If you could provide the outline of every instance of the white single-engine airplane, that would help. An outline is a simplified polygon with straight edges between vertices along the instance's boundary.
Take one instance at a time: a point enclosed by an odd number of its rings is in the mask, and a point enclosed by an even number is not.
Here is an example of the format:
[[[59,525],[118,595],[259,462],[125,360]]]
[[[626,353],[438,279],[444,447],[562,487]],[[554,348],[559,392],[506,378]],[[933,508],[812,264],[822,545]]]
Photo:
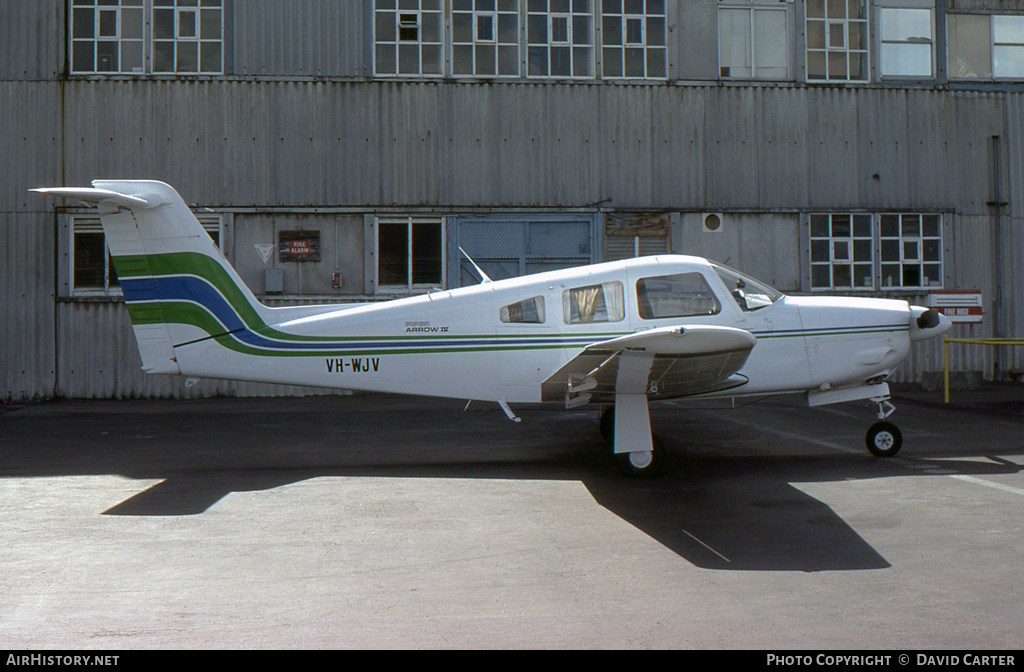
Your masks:
[[[255,298],[174,189],[157,181],[96,180],[91,188],[45,188],[32,191],[97,204],[146,372],[154,373],[494,401],[516,422],[510,403],[559,402],[569,409],[592,403],[612,405],[601,416],[601,433],[611,445],[621,470],[629,476],[653,476],[664,466],[664,450],[651,431],[648,401],[698,395],[739,396],[802,392],[811,406],[866,399],[878,405],[878,419],[865,436],[868,449],[877,456],[894,456],[903,443],[898,427],[885,419],[893,412],[886,378],[908,354],[911,342],[938,336],[952,325],[939,312],[893,300],[826,296],[790,297],[733,269],[696,257],[665,255],[598,264],[492,282],[478,267],[482,284],[379,303],[267,307]]]

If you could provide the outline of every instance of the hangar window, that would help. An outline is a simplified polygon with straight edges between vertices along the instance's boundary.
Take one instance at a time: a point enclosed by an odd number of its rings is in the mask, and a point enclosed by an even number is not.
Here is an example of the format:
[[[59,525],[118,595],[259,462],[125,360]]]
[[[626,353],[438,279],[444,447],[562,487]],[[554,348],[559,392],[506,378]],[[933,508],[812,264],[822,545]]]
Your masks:
[[[641,318],[650,320],[660,318],[711,315],[720,312],[721,306],[703,275],[696,272],[677,274],[639,279],[636,284],[638,311]]]
[[[123,0],[119,2],[84,0],[74,0],[70,11],[69,24],[71,40],[71,67],[73,73],[117,73],[140,74],[144,72],[144,13],[143,0]]]
[[[877,290],[940,288],[943,282],[942,215],[937,213],[831,213],[809,215],[810,283],[811,290]]]
[[[568,324],[580,324],[606,322],[616,322],[624,319],[623,287],[620,282],[615,281],[570,289],[563,292],[563,313],[564,321]]]
[[[443,43],[442,0],[375,0],[374,23],[375,44],[374,57],[374,72],[378,75],[388,76],[417,75],[443,75],[442,49]]]
[[[718,15],[720,76],[724,78],[745,79],[784,80],[789,78],[789,33],[791,3],[778,3],[774,6],[736,2],[720,6]]]
[[[62,287],[61,294],[66,296],[85,297],[121,296],[121,291],[114,260],[110,255],[100,220],[93,215],[72,215],[68,224],[68,239],[69,249],[67,257],[70,261]],[[221,216],[196,215],[203,227],[223,252],[224,229]]]
[[[1024,16],[1014,15],[947,14],[947,36],[948,74],[951,79],[1024,79]]]
[[[666,24],[666,0],[602,0],[601,22],[602,32],[601,42],[602,73],[605,78],[663,78],[667,77]]]
[[[869,42],[868,11],[866,0],[806,0],[805,6],[806,18],[806,80],[847,81],[869,81],[868,46]]]
[[[383,290],[407,290],[441,287],[444,283],[444,230],[442,218],[420,217],[382,217],[377,219],[377,286]]]
[[[222,74],[224,70],[224,41],[223,0],[72,0],[69,17],[71,74]]]
[[[453,0],[452,5],[452,75],[503,76],[518,76],[520,71],[519,32],[519,0]]]
[[[544,323],[546,318],[544,297],[536,296],[501,308],[499,312],[500,321],[504,323]]]
[[[934,73],[933,62],[933,42],[932,11],[928,9],[879,7],[880,41],[879,63],[880,73],[883,77],[932,77]]]
[[[593,78],[594,68],[594,37],[592,0],[529,0],[527,7],[527,49],[528,71],[529,76],[568,78]]]
[[[223,15],[222,0],[152,0],[154,6],[152,14],[153,48],[153,73],[198,74],[223,73]]]

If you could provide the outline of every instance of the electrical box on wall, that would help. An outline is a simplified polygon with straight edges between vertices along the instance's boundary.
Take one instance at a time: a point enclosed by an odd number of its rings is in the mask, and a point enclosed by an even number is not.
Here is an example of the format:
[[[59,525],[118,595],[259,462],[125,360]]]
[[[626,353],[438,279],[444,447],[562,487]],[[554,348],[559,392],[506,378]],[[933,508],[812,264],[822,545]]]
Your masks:
[[[265,270],[264,275],[265,284],[264,291],[267,294],[278,294],[283,293],[283,270],[279,268],[270,268]]]

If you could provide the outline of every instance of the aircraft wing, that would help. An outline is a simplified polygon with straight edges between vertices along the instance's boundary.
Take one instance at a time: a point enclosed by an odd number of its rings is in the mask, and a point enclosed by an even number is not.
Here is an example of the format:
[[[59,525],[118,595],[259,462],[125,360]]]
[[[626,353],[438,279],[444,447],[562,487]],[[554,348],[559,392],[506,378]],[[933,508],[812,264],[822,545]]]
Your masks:
[[[744,365],[757,340],[749,331],[728,327],[695,325],[657,328],[591,344],[542,383],[542,401],[564,400],[569,408],[591,402],[612,402],[616,393],[646,394],[649,399],[663,399],[700,394],[737,387],[746,383],[746,378],[736,374]]]

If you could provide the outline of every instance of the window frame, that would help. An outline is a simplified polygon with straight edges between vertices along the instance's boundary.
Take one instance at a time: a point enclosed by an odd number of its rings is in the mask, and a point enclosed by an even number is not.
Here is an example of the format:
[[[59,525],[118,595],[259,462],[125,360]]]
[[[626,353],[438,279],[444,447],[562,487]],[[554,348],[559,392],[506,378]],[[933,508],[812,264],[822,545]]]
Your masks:
[[[713,316],[719,314],[722,310],[722,302],[704,274],[698,271],[683,271],[685,272],[640,277],[633,283],[636,300],[637,315],[641,320],[654,321],[666,319]],[[673,311],[664,313],[655,310],[655,306],[660,306],[660,302],[652,303],[651,299],[657,295],[658,291],[654,288],[648,289],[647,281],[655,281],[671,283],[676,279],[684,276],[694,276],[700,280],[712,303],[712,309],[699,312],[690,311],[684,312]],[[669,291],[670,297],[676,297]]]
[[[73,77],[105,76],[109,77],[170,76],[222,76],[227,74],[228,50],[228,26],[229,4],[233,0],[191,0],[195,5],[178,5],[183,0],[115,0],[117,4],[102,4],[101,0],[70,0],[67,20],[67,73]],[[99,69],[100,42],[117,43],[117,68]],[[115,13],[115,35],[104,39],[98,34],[101,17],[105,13]],[[160,36],[156,20],[159,12],[173,12],[172,37]],[[181,45],[195,45],[195,69],[180,67]],[[94,12],[92,34],[87,36],[80,35],[77,15],[89,11]],[[180,18],[183,13],[195,15],[195,36],[180,36]],[[124,36],[125,12],[138,13],[139,35]],[[78,62],[79,54],[88,44],[92,44],[92,68],[82,68]],[[167,48],[169,44],[173,67],[158,67],[159,53]],[[205,34],[207,16],[219,26],[214,37]],[[134,48],[137,44],[138,53],[131,55],[130,65],[125,65],[126,46]],[[206,59],[216,60],[216,67],[203,67]]]
[[[842,17],[829,16],[830,1],[826,0],[805,0],[804,7],[804,76],[806,82],[826,84],[835,83],[869,83],[871,79],[871,20],[872,16],[870,0],[858,0],[863,10],[863,17],[850,18],[848,2],[843,2],[844,12]],[[819,54],[823,55],[824,76],[811,76],[811,62],[812,54]],[[832,76],[832,55],[843,57],[845,76]],[[851,77],[850,54],[857,54],[863,61],[860,70],[862,74],[858,77]],[[811,46],[811,37],[813,25],[822,24],[823,44]],[[859,48],[851,48],[850,43],[852,25],[857,25],[860,31]],[[821,14],[811,14],[811,6],[820,4]],[[833,42],[837,35],[841,36],[842,46],[835,46]],[[841,32],[837,33],[835,28],[839,28]]]
[[[600,78],[606,80],[624,79],[629,80],[666,80],[668,76],[668,25],[667,2],[663,0],[634,0],[643,3],[640,13],[630,11],[629,5],[618,0],[618,11],[607,11],[607,0],[601,0],[600,11],[598,15],[600,27],[600,51],[601,59]],[[638,50],[642,55],[642,74],[627,73],[627,51]],[[641,36],[639,40],[629,40],[629,27],[631,21],[639,21]],[[619,74],[609,72],[609,56],[613,53],[617,55]],[[652,55],[661,55],[660,72],[656,71],[652,74]],[[612,39],[612,22],[618,18],[617,42]],[[652,43],[651,37],[657,31],[656,39],[661,43]]]
[[[116,274],[109,249],[99,217],[94,210],[79,210],[63,213],[60,217],[61,224],[66,229],[61,237],[61,245],[64,249],[66,263],[62,265],[59,280],[59,296],[63,298],[78,299],[100,299],[104,298],[118,300],[123,298],[123,293],[119,285],[111,285],[112,271]],[[105,252],[104,267],[104,283],[103,287],[93,286],[78,287],[75,282],[77,241],[76,236],[80,234],[98,234],[103,236],[103,247]],[[204,208],[202,212],[192,212],[205,230],[211,235],[221,253],[227,257],[230,249],[231,225],[231,215],[224,213],[212,213]]]
[[[441,0],[417,0],[417,9],[403,8],[393,0],[390,7],[381,7],[383,0],[374,0],[372,6],[372,71],[374,77],[392,78],[411,77],[445,77],[447,68],[445,61],[446,48],[448,27],[446,19],[450,14]],[[415,45],[417,53],[417,66],[415,72],[402,72],[402,46],[410,47]],[[415,40],[403,40],[401,34],[403,16],[415,16],[417,35]],[[425,39],[424,22],[425,16],[437,19],[437,40]],[[393,56],[394,72],[379,72],[382,56],[385,48],[390,48]],[[423,63],[426,50],[436,51],[437,63],[437,71],[424,72]],[[386,28],[389,24],[394,28],[393,39],[381,40],[381,30]],[[383,24],[379,23],[384,16],[392,19]]]
[[[554,80],[581,79],[594,79],[596,75],[596,23],[595,0],[565,0],[568,11],[552,11],[550,2],[558,0],[525,0],[525,14],[526,18],[524,39],[526,67],[524,75],[528,78]],[[552,49],[567,49],[569,60],[568,74],[552,74]],[[565,20],[566,39],[555,42],[551,39],[555,20]],[[542,18],[545,26],[543,41],[532,41],[535,35],[534,28],[531,24],[531,18],[539,22]],[[534,54],[543,51],[544,55],[544,72],[534,73]],[[576,20],[585,20],[586,43],[577,41],[579,29]],[[586,9],[577,9],[577,2],[586,4]],[[585,73],[578,73],[578,64],[586,69]],[[577,55],[577,51],[586,52],[585,56]],[[545,9],[534,9],[542,3]]]
[[[719,78],[723,80],[738,81],[789,81],[793,79],[793,57],[794,39],[792,2],[781,2],[767,3],[762,0],[750,0],[746,2],[739,0],[725,0],[719,4],[717,17]],[[756,29],[756,14],[766,12],[784,14],[786,32],[784,38],[785,52],[785,72],[783,76],[775,76],[770,73],[759,75],[757,71],[775,71],[777,66],[758,66],[757,59],[759,34],[761,39],[765,39],[763,32],[759,33]],[[723,12],[735,12],[748,11],[746,55],[750,63],[749,68],[751,72],[748,76],[732,74],[733,65],[724,65],[725,53],[729,45],[722,35],[722,22]],[[727,67],[731,70],[728,75],[724,72]]]
[[[933,80],[936,76],[936,12],[934,8],[934,3],[930,6],[921,6],[909,3],[904,5],[888,5],[876,7],[875,15],[878,23],[875,35],[875,39],[877,76],[879,80]],[[887,45],[915,46],[927,44],[929,55],[929,66],[927,74],[899,72],[885,72],[890,65],[886,53]],[[894,16],[894,12],[921,12],[926,13],[928,17],[929,35],[926,42],[912,41],[912,38],[899,39],[887,38],[887,16]]]
[[[447,226],[446,217],[425,215],[379,215],[374,218],[374,290],[379,293],[411,293],[447,288]],[[439,228],[439,253],[440,265],[438,282],[415,282],[414,255],[414,227],[418,224],[437,224]],[[406,264],[406,282],[401,284],[397,283],[382,283],[381,265],[384,258],[381,249],[381,235],[382,225],[403,224],[407,225],[405,258]]]
[[[618,280],[611,280],[587,285],[572,287],[562,291],[562,315],[564,324],[572,326],[616,323],[626,320],[624,284]],[[579,319],[578,302],[574,298],[578,293],[597,288],[604,305],[604,309],[607,319],[594,319],[598,314],[596,302],[591,314],[591,319],[580,319],[573,320],[573,307],[577,308],[576,313]],[[609,302],[608,297],[610,291],[614,300]]]
[[[469,3],[469,10],[453,2],[449,11],[450,19],[450,39],[447,47],[452,78],[520,78],[522,69],[522,25],[521,6],[519,0],[494,0],[493,9],[477,9],[475,0],[462,0]],[[494,73],[480,72],[481,56],[488,45],[493,47]],[[468,17],[469,23],[470,40],[458,39],[456,22],[457,16]],[[502,41],[502,23],[514,20],[515,42]],[[484,18],[492,18],[492,40],[480,37],[480,20]],[[463,72],[461,66],[457,64],[459,52],[466,49],[471,56],[471,72]],[[508,58],[507,54],[514,52],[514,72],[503,72],[503,57]],[[506,1],[513,5],[515,9],[507,9]]]
[[[975,14],[956,12],[946,13],[946,30],[947,52],[946,60],[947,78],[952,82],[1010,82],[1024,80],[1024,66],[1019,73],[1009,74],[997,74],[996,61],[997,48],[1008,48],[1024,50],[1024,38],[1019,42],[997,42],[995,26],[997,19],[1011,19],[1024,20],[1021,15],[993,13],[983,14]],[[984,38],[986,46],[986,71],[969,75],[958,75],[960,68],[956,67],[956,58],[967,50],[960,48],[959,42],[964,38],[952,37],[962,29],[968,38]],[[968,28],[981,30],[977,35],[971,35]],[[962,27],[957,25],[962,22]]]
[[[948,213],[929,210],[899,212],[887,211],[876,212],[820,211],[809,213],[806,218],[807,234],[807,251],[806,256],[808,289],[812,292],[926,292],[941,289],[945,286],[946,264],[944,242]],[[837,284],[836,267],[849,267],[849,284]],[[815,280],[815,269],[829,268],[829,280],[827,286]],[[904,268],[917,268],[919,284],[907,283]],[[856,218],[870,218],[870,230],[868,234],[858,230]],[[836,235],[835,221],[849,220],[848,236],[841,231]],[[871,284],[857,283],[857,278],[862,278],[867,265],[871,270]],[[869,260],[857,254],[856,245],[869,245]],[[917,234],[903,228],[904,219],[910,224],[915,217],[918,223]],[[927,266],[938,272],[938,278],[925,284]],[[900,277],[898,283],[884,273],[899,267]],[[828,217],[828,235],[821,235],[821,218]],[[930,245],[938,259],[925,259],[925,251]],[[931,219],[934,233],[926,233],[925,218]],[[894,235],[891,231],[892,218],[896,218],[898,229]],[[917,248],[917,258],[911,258],[905,251]],[[824,249],[828,250],[829,260],[822,259]],[[846,256],[836,253],[839,248],[845,248]],[[898,259],[891,258],[894,250]]]

